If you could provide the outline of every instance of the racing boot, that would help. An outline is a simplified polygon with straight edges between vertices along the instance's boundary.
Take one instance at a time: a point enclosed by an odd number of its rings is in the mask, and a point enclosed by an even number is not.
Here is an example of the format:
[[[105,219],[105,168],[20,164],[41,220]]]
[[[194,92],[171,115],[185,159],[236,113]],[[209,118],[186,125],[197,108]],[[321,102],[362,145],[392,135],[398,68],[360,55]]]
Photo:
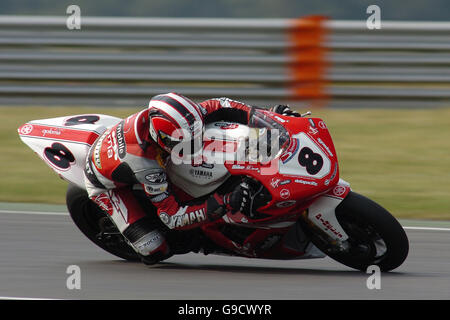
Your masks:
[[[150,218],[144,217],[129,225],[123,232],[124,237],[128,240],[131,245],[141,258],[142,262],[148,265],[153,265],[172,256],[167,242],[163,234],[151,220]]]

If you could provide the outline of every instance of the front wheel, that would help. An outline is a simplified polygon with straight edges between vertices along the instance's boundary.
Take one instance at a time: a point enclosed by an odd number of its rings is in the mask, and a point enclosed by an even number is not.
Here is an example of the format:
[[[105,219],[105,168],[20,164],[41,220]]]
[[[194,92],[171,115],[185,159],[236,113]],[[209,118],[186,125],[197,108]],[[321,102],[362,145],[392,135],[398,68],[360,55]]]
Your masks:
[[[381,271],[390,271],[400,266],[405,260],[408,254],[409,248],[409,244],[407,236],[403,228],[397,220],[385,209],[373,201],[361,195],[351,191],[347,196],[336,208],[336,216],[339,223],[349,237],[338,249],[333,245],[316,235],[312,234],[312,241],[319,249],[335,260],[345,265],[365,272],[370,265],[378,265]]]

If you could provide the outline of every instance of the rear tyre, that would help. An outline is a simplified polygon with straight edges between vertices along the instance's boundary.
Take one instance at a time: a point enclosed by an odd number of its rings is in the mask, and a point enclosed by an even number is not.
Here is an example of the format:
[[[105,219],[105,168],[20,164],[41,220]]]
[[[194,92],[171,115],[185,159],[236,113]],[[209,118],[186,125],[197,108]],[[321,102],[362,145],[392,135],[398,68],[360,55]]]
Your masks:
[[[390,271],[400,266],[405,260],[409,251],[409,244],[407,236],[403,228],[397,220],[385,209],[373,201],[361,195],[351,191],[347,196],[336,208],[336,217],[342,227],[349,237],[346,250],[338,250],[318,236],[312,235],[312,242],[322,251],[335,260],[349,267],[364,271],[371,265],[377,265],[381,271]]]
[[[104,250],[120,258],[131,261],[140,261],[138,254],[129,246],[122,235],[113,224],[105,212],[100,209],[94,202],[90,200],[86,191],[74,185],[70,184],[66,194],[66,202],[68,210],[72,219],[81,232],[95,244]]]

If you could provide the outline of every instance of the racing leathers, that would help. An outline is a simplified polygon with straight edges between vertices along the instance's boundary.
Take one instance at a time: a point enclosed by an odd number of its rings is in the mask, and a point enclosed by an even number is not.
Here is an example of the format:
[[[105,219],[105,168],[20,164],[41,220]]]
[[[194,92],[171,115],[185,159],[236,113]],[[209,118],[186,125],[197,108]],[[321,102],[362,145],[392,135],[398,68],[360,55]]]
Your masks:
[[[85,177],[86,188],[90,197],[102,210],[107,212],[117,228],[146,264],[153,264],[168,257],[173,253],[163,233],[139,203],[133,193],[133,189],[140,185],[155,208],[156,214],[167,228],[177,230],[186,230],[198,227],[204,223],[220,218],[226,212],[231,209],[229,201],[230,195],[213,194],[207,199],[199,203],[193,199],[187,200],[178,198],[173,191],[177,187],[171,185],[165,170],[165,162],[169,154],[161,149],[155,141],[149,136],[149,120],[148,109],[144,109],[122,120],[114,126],[106,130],[96,141],[92,146],[86,162]],[[254,107],[226,98],[205,100],[200,104],[203,122],[224,121],[231,121],[247,124],[251,116]]]

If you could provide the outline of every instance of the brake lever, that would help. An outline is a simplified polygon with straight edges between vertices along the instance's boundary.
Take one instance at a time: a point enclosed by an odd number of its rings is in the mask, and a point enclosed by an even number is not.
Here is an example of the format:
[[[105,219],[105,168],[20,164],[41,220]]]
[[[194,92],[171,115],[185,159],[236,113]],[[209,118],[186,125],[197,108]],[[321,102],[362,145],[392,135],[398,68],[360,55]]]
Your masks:
[[[313,113],[310,111],[305,112],[307,113],[300,114],[300,117],[305,117],[310,115]]]

